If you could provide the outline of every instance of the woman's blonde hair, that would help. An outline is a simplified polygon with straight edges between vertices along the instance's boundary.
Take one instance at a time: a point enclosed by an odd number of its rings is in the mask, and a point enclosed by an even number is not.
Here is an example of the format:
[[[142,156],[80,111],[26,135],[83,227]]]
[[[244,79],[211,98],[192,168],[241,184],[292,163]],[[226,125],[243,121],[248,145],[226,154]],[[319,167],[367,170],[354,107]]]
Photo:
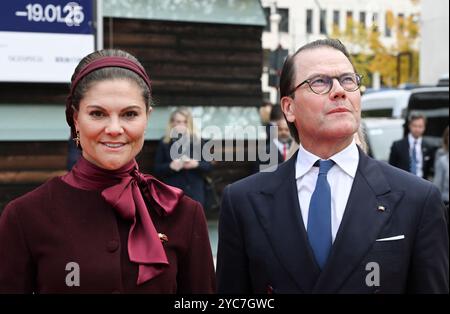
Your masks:
[[[171,113],[166,129],[165,135],[163,141],[165,143],[169,143],[171,139],[171,134],[173,126],[173,122],[175,117],[175,115],[179,114],[186,118],[187,123],[186,127],[190,136],[195,138],[196,137],[196,133],[194,129],[193,123],[193,119],[192,114],[189,108],[185,107],[180,107]]]

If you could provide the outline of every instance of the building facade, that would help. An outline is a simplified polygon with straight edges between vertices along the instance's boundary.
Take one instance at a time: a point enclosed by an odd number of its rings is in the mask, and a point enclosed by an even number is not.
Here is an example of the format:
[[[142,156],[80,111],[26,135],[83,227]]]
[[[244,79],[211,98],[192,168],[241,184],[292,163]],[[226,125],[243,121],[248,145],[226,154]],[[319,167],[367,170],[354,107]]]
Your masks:
[[[420,60],[419,80],[421,84],[436,84],[442,78],[446,76],[448,82],[449,66],[449,0],[422,0],[421,5],[422,6],[420,23],[421,27]],[[439,42],[439,46],[435,45]]]
[[[396,40],[395,31],[389,27],[387,19],[388,12],[392,12],[394,17],[408,17],[412,15],[419,20],[420,2],[412,0],[368,0],[364,1],[356,0],[305,0],[301,1],[291,0],[260,0],[266,15],[267,25],[262,36],[262,44],[265,52],[265,56],[269,56],[269,51],[273,50],[280,46],[292,53],[306,43],[322,38],[331,37],[334,25],[341,31],[346,30],[348,18],[358,23],[364,24],[368,28],[375,24],[381,35],[380,39],[385,46],[394,45]],[[276,87],[269,87],[268,62],[265,62],[262,79],[262,88],[266,98],[273,103],[278,103]],[[357,53],[356,47],[347,46],[351,53]]]

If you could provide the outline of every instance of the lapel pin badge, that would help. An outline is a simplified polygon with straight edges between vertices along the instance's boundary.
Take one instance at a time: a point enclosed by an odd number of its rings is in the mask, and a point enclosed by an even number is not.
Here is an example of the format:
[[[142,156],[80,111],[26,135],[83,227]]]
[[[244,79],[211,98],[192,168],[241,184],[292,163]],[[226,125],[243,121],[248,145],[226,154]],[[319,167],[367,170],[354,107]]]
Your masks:
[[[166,235],[162,233],[158,233],[158,236],[162,243],[168,242],[168,238],[167,235]]]
[[[381,205],[379,205],[377,209],[379,211],[384,212],[385,211],[385,207]]]

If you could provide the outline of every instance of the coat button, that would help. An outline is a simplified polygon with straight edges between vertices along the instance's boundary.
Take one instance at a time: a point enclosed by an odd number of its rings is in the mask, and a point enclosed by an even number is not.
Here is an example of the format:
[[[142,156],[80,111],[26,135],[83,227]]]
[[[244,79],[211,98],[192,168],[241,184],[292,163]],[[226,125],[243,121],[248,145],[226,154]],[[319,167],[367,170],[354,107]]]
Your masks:
[[[107,244],[107,251],[111,253],[115,252],[119,247],[119,241],[117,240],[110,240]]]

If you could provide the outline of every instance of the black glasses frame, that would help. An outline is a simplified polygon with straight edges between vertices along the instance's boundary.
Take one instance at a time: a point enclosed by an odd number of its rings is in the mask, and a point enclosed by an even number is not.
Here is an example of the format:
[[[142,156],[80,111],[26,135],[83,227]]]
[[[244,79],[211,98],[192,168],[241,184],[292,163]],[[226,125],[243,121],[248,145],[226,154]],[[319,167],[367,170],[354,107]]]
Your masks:
[[[333,87],[334,81],[334,79],[337,79],[339,83],[342,87],[345,90],[349,92],[353,92],[359,89],[361,85],[361,83],[363,76],[357,73],[344,73],[339,76],[335,76],[319,75],[313,77],[305,80],[299,84],[289,92],[289,95],[292,95],[297,89],[307,83],[312,92],[316,94],[321,95],[329,93]],[[314,78],[317,78],[321,76],[326,77],[331,79],[330,82],[328,89],[320,93],[316,92],[311,86],[310,84]],[[352,89],[348,89],[343,86],[340,79],[345,76],[350,74],[355,75],[357,81],[357,85],[356,88]]]

